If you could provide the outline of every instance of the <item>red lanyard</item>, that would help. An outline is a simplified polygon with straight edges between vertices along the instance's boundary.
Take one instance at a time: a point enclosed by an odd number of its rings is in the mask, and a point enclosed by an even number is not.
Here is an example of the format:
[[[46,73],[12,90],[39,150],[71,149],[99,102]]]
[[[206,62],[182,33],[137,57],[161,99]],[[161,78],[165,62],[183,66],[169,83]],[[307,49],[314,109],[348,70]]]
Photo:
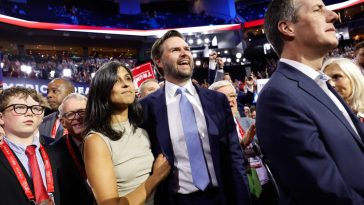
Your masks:
[[[75,151],[72,146],[71,143],[69,135],[67,135],[66,140],[67,147],[70,154],[75,163],[76,166],[84,180],[88,179],[87,178],[85,170],[78,159],[76,155]]]
[[[15,156],[5,141],[3,141],[0,146],[0,148],[6,157],[10,164],[14,172],[24,191],[29,200],[33,200],[34,196],[28,184],[24,174]],[[46,181],[47,183],[48,193],[53,193],[54,191],[54,184],[52,171],[50,161],[46,152],[43,146],[41,144],[40,147],[40,152],[44,162],[45,168]]]
[[[52,138],[56,138],[57,130],[58,126],[56,126],[60,123],[57,117],[56,119],[53,126],[51,136]]]
[[[57,131],[60,125],[60,121],[57,117],[56,119],[53,126],[52,130],[51,137],[55,139],[57,134]],[[66,135],[67,133],[68,135],[68,130],[64,128],[63,131],[62,136]]]

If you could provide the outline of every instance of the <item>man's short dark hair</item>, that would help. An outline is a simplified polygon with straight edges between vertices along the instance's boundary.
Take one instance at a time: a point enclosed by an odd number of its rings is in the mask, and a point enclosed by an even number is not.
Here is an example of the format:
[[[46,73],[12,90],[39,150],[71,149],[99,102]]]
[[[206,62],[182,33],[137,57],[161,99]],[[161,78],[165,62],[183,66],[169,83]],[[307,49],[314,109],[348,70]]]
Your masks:
[[[161,47],[166,40],[172,37],[178,37],[184,39],[185,39],[183,35],[179,32],[175,30],[169,30],[160,38],[156,40],[152,47],[151,52],[151,58],[156,65],[155,61],[156,59],[160,59],[162,55],[163,51],[162,52]],[[159,73],[163,76],[163,72],[162,70],[158,68],[158,66],[157,65],[157,69]]]
[[[297,12],[297,6],[294,0],[272,0],[268,7],[267,11],[264,18],[264,28],[266,35],[267,40],[271,43],[274,50],[278,56],[281,56],[283,50],[284,44],[284,40],[281,33],[278,29],[278,25],[280,21],[290,21],[294,23],[298,21]]]

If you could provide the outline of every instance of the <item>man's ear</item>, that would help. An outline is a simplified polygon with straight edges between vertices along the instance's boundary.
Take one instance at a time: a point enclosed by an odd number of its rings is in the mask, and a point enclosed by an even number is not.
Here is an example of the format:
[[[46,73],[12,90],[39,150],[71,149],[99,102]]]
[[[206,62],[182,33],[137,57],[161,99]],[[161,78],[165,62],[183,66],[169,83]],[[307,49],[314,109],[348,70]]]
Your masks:
[[[160,59],[159,58],[155,58],[153,61],[155,65],[155,67],[158,73],[162,76],[164,76],[163,67],[163,65]]]
[[[294,24],[292,22],[286,21],[280,21],[278,24],[278,29],[281,34],[286,37],[294,37],[295,33]]]
[[[154,61],[155,65],[159,68],[162,68],[163,66],[163,65],[160,58],[155,58]]]

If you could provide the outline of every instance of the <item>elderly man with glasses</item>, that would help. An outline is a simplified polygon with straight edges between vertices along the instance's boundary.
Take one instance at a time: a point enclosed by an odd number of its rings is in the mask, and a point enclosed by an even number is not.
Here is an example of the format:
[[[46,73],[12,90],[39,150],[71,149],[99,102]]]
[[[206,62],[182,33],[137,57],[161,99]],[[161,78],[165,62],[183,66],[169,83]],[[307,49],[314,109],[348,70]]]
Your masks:
[[[72,93],[65,97],[62,103],[58,108],[59,112],[59,118],[62,125],[67,131],[65,135],[57,140],[50,145],[54,146],[57,149],[61,156],[63,161],[73,161],[73,169],[71,169],[71,173],[61,173],[69,179],[73,185],[72,187],[74,198],[74,204],[93,204],[94,198],[87,182],[87,178],[82,157],[83,141],[84,124],[84,120],[87,98],[80,94],[76,93]]]

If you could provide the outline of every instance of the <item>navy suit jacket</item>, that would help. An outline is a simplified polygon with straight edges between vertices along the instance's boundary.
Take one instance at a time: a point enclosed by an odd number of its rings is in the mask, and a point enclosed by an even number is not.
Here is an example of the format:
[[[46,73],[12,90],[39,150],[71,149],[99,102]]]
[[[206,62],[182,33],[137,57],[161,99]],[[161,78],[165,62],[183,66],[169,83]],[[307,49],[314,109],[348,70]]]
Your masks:
[[[29,205],[33,204],[28,200],[9,162],[2,151],[0,151],[0,177],[1,181],[0,186],[0,194],[1,204],[13,205]],[[51,163],[53,177],[54,179],[54,186],[55,190],[54,194],[55,204],[60,205],[64,205],[73,204],[73,199],[65,190],[70,187],[68,183],[67,177],[61,177],[63,171],[67,169],[64,164],[60,159],[58,155],[53,148],[46,145],[44,145],[45,148]],[[19,165],[20,165],[32,192],[34,195],[34,191],[32,179],[28,175],[21,162],[18,160]],[[14,152],[15,158],[16,156]]]
[[[341,112],[324,91],[310,78],[296,69],[284,63],[280,62],[276,71],[259,95],[257,106],[257,135],[263,150],[270,162],[271,168],[280,188],[282,204],[299,204],[312,205],[333,204],[340,205],[347,204],[364,205],[364,146],[363,142],[364,132],[362,125],[337,93],[329,86],[331,90],[341,102],[349,114],[360,136],[357,135]]]
[[[67,163],[69,169],[65,170],[61,173],[64,179],[67,179],[67,183],[64,187],[68,187],[63,191],[72,197],[72,204],[85,205],[89,205],[96,204],[91,189],[82,175],[70,153],[67,147],[66,136],[65,136],[58,139],[51,144],[51,148],[52,146],[61,159],[61,161],[65,164]],[[70,140],[72,148],[75,152],[76,156],[82,167],[84,170],[84,165],[82,155],[73,139]],[[65,186],[68,185],[69,187]]]
[[[53,138],[51,138],[53,126],[57,118],[58,112],[54,112],[44,117],[43,121],[39,127],[39,129],[40,135],[44,137],[46,145],[47,144],[49,144],[54,141]],[[61,123],[60,124],[57,130],[55,139],[62,138],[64,129]],[[50,138],[50,139],[46,139],[49,138]]]
[[[208,132],[212,158],[220,193],[225,203],[231,205],[235,204],[243,205],[250,204],[250,195],[247,187],[243,156],[238,140],[238,138],[231,110],[229,104],[225,95],[206,89],[201,89],[196,87],[204,112]],[[152,143],[152,149],[156,157],[161,152],[166,156],[172,168],[174,163],[173,147],[171,142],[168,121],[165,93],[165,89],[162,88],[147,96],[140,101],[143,107],[144,119],[143,128],[147,130]],[[157,190],[156,199],[156,204],[163,205],[167,205],[172,204],[170,200],[172,194],[172,187],[171,178],[172,174],[170,174],[165,181],[161,184]]]

